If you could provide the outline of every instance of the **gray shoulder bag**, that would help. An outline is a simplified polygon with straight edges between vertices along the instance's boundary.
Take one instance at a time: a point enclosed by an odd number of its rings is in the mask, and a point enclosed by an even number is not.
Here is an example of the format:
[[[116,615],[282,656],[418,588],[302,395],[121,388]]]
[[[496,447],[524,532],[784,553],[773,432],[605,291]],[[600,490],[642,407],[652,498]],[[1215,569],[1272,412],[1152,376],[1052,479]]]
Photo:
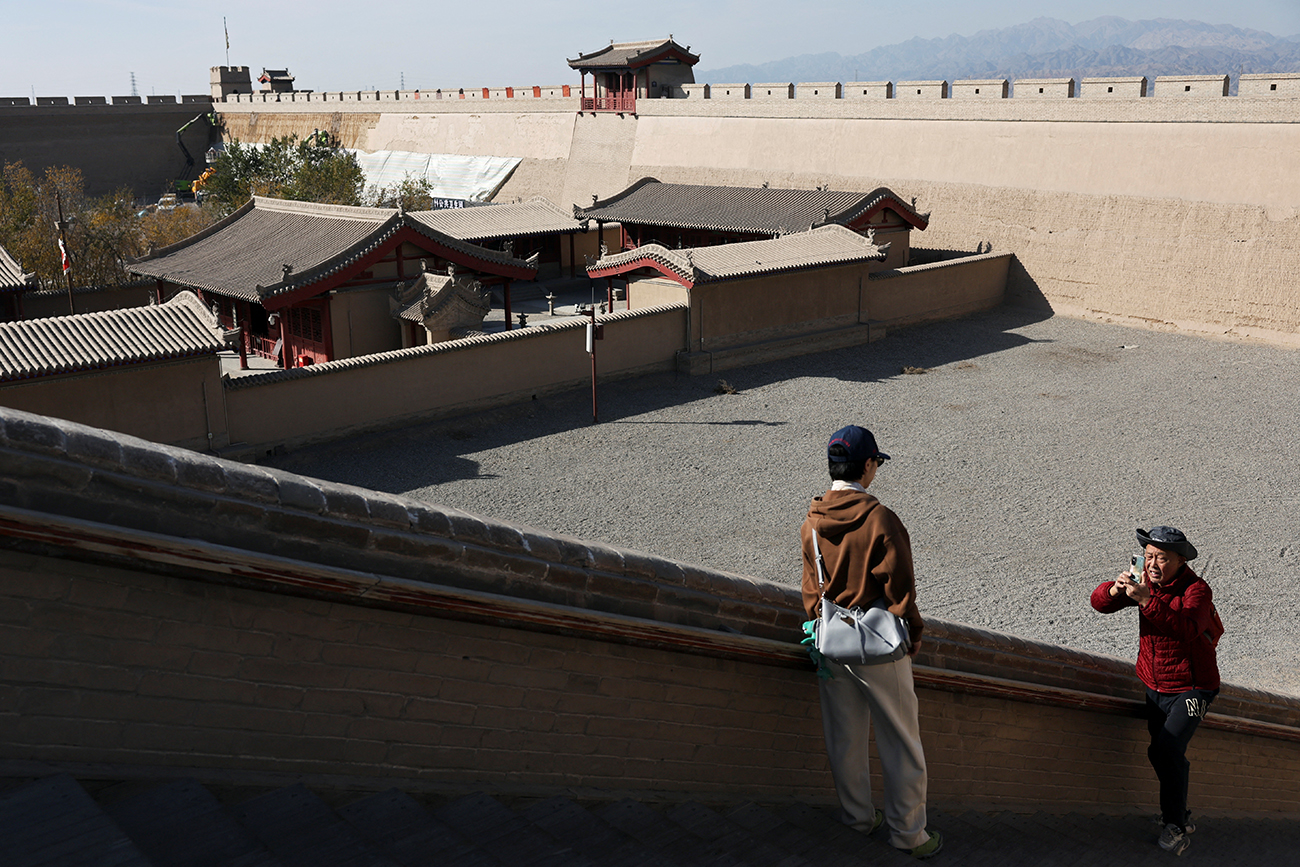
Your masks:
[[[897,661],[907,654],[910,643],[909,631],[903,620],[890,612],[884,597],[879,598],[867,610],[842,608],[825,596],[825,567],[818,540],[819,535],[814,527],[812,532],[819,591],[822,595],[820,616],[815,627],[814,646],[824,656],[840,663],[869,665]]]

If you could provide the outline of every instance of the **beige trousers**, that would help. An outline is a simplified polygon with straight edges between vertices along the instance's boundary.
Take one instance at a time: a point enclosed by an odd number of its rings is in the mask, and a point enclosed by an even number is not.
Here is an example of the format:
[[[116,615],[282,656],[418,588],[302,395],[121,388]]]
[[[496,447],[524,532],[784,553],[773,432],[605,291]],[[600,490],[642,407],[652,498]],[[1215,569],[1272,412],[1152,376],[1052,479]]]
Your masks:
[[[875,665],[847,665],[826,661],[833,678],[820,680],[820,693],[825,739],[836,790],[843,809],[842,821],[858,830],[869,831],[874,820],[874,807],[868,757],[871,722],[875,717],[877,747],[881,762],[884,797],[881,807],[891,834],[890,843],[897,848],[911,849],[927,842],[926,823],[927,772],[919,730],[917,698],[915,694],[911,658],[905,657],[895,662]]]

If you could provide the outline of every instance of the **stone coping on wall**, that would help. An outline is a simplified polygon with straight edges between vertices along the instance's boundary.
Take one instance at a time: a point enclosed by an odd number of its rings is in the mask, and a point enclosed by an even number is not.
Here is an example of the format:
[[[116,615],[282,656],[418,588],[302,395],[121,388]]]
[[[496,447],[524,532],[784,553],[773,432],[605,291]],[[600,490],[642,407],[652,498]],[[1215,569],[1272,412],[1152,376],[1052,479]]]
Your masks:
[[[433,344],[407,348],[330,361],[298,368],[280,369],[234,377],[226,376],[223,381],[227,389],[236,390],[319,376],[378,365],[399,362],[415,358],[458,351],[481,345],[529,339],[549,332],[584,329],[589,319],[576,316],[494,333],[482,333]],[[625,311],[616,311],[596,316],[598,322],[607,323],[648,317],[686,308],[685,303],[671,303]]]
[[[200,580],[418,613],[785,666],[808,666],[799,639],[802,616],[799,589],[529,528],[401,497],[244,464],[46,417],[0,407],[0,547]],[[1130,715],[1140,713],[1140,688],[1127,662],[932,618],[916,663],[919,686]],[[1300,742],[1300,699],[1226,685],[1205,725]]]
[[[868,279],[872,281],[885,280],[928,271],[939,270],[956,266],[1001,258],[1010,258],[1013,254],[1009,252],[967,253],[955,258],[945,259],[941,261],[873,272]]]
[[[1210,97],[1178,100],[1123,96],[1101,99],[1074,97],[1061,99],[1017,98],[978,100],[955,98],[902,99],[866,98],[841,99],[809,98],[802,99],[686,98],[638,100],[634,117],[712,117],[1036,122],[1223,123],[1300,123],[1300,99],[1271,96]],[[375,114],[398,111],[404,114],[576,114],[578,98],[563,99],[515,99],[402,103],[369,102],[216,104],[217,113],[352,113]],[[112,110],[87,106],[81,110]]]

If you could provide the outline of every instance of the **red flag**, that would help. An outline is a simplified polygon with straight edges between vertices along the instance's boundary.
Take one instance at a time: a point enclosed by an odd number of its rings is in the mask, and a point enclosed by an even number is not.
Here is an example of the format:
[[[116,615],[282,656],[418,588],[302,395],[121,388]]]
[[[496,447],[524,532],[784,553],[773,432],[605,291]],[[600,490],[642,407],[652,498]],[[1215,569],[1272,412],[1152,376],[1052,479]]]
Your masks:
[[[70,260],[62,239],[60,238],[58,242],[61,255],[62,272],[66,275],[70,270]]]

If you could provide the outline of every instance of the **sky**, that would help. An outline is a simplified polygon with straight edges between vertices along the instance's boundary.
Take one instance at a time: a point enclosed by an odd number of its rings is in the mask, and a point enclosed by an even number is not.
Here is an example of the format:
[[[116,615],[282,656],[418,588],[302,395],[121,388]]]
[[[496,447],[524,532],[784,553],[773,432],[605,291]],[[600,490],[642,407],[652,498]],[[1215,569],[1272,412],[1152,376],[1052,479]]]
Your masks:
[[[1300,0],[1096,0],[1066,3],[1049,0],[929,0],[925,3],[885,4],[863,0],[820,0],[816,3],[767,0],[661,0],[655,3],[557,3],[550,0],[488,0],[448,3],[437,0],[312,0],[306,4],[244,0],[200,3],[189,0],[1,0],[5,50],[0,56],[0,96],[129,96],[134,78],[137,94],[207,94],[210,66],[249,65],[255,77],[264,68],[289,68],[298,88],[315,90],[414,89],[565,84],[578,81],[564,61],[615,42],[672,36],[701,56],[700,70],[826,52],[851,55],[917,37],[926,39],[973,34],[1049,16],[1075,24],[1109,14],[1133,20],[1176,18],[1265,31],[1281,37],[1300,35]],[[222,18],[229,31],[229,62]]]

